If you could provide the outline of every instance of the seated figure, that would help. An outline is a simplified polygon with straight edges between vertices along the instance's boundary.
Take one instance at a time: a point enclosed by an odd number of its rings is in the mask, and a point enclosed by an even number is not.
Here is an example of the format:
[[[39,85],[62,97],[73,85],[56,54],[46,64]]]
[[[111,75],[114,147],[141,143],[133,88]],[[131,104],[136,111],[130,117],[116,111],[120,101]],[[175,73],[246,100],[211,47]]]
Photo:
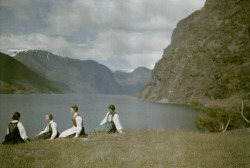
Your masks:
[[[27,142],[31,141],[29,140],[24,127],[22,123],[19,121],[21,116],[22,115],[18,112],[15,112],[13,115],[12,119],[13,119],[9,124],[7,130],[7,136],[6,134],[5,139],[3,143],[4,144],[15,144]]]
[[[83,120],[81,116],[77,113],[78,109],[79,108],[75,105],[72,105],[71,108],[71,112],[73,115],[72,122],[73,120],[73,127],[70,128],[64,131],[60,134],[59,138],[63,138],[68,137],[72,135],[75,137],[73,138],[77,138],[81,135],[85,135],[85,131],[83,125]]]
[[[49,115],[45,115],[45,119],[47,123],[47,125],[45,129],[39,133],[36,137],[36,139],[54,139],[59,137],[59,132],[57,130],[57,125],[53,120],[53,115],[51,114],[47,114]]]
[[[109,105],[108,110],[109,108],[109,111],[104,118],[98,127],[96,127],[94,131],[97,132],[107,132],[112,133],[118,131],[119,133],[123,133],[123,129],[121,124],[120,121],[119,116],[115,111],[115,106],[113,105]]]

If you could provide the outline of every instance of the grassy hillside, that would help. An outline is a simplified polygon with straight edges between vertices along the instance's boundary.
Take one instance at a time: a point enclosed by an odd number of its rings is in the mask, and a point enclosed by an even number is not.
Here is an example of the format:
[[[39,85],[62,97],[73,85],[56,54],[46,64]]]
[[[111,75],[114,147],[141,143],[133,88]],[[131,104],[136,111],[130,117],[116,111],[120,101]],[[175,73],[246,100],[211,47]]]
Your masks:
[[[112,167],[121,168],[128,168],[148,167],[153,168],[157,167],[192,168],[210,168],[249,167],[250,163],[249,159],[250,153],[250,134],[245,132],[232,132],[225,134],[221,134],[217,133],[213,134],[209,133],[204,134],[171,130],[145,130],[143,131],[127,131],[125,135],[109,134],[102,133],[96,134],[91,134],[88,138],[92,141],[81,141],[81,139],[63,139],[36,141],[30,143],[17,145],[0,145],[0,167],[8,168],[13,168],[17,167],[24,168],[31,167],[40,168],[51,167],[70,168],[95,167],[108,168]]]
[[[43,78],[34,72],[32,71],[20,62],[5,54],[1,53],[0,54],[0,93],[61,93],[62,89],[53,83]]]

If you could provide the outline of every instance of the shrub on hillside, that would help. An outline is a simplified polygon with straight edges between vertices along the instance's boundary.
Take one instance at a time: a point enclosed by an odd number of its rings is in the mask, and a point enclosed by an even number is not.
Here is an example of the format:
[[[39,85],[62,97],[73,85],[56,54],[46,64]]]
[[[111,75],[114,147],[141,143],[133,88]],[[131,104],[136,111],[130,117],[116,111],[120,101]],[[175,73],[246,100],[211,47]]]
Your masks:
[[[235,106],[229,109],[227,109],[223,107],[216,106],[210,107],[206,107],[201,103],[197,101],[193,101],[191,106],[193,110],[197,111],[202,112],[202,115],[197,119],[196,124],[197,128],[202,131],[217,132],[222,132],[235,129],[245,128],[250,127],[250,123],[249,123],[245,120],[241,114],[241,105]],[[246,105],[244,105],[244,117],[249,120],[250,116],[250,106]]]

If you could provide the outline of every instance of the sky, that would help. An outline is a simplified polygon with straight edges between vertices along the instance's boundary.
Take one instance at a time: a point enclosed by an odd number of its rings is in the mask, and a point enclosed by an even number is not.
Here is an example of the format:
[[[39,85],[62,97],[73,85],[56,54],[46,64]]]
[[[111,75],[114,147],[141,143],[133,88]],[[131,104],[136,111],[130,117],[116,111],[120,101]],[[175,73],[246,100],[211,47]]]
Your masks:
[[[9,54],[16,50],[28,50],[39,49],[53,52],[59,55],[82,60],[94,60],[107,66],[113,70],[131,70],[136,68],[142,66],[152,69],[157,61],[161,59],[164,49],[170,44],[172,33],[178,22],[195,11],[200,9],[204,6],[205,0],[0,0],[0,51]]]

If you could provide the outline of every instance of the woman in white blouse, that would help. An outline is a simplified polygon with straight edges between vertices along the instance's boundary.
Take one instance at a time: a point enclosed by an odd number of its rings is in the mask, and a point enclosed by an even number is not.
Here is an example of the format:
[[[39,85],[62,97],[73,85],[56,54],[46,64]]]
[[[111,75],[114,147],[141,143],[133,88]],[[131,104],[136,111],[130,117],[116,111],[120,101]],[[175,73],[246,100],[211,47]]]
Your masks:
[[[45,115],[45,119],[47,123],[47,125],[45,129],[39,133],[36,137],[36,139],[54,139],[58,137],[59,137],[59,132],[57,130],[57,125],[53,120],[53,115],[51,114],[47,114],[49,115]]]
[[[95,132],[114,132],[118,131],[119,133],[123,133],[123,128],[121,124],[119,119],[119,115],[115,112],[115,106],[113,105],[109,105],[108,110],[109,108],[109,111],[104,118],[98,127],[95,128]]]

